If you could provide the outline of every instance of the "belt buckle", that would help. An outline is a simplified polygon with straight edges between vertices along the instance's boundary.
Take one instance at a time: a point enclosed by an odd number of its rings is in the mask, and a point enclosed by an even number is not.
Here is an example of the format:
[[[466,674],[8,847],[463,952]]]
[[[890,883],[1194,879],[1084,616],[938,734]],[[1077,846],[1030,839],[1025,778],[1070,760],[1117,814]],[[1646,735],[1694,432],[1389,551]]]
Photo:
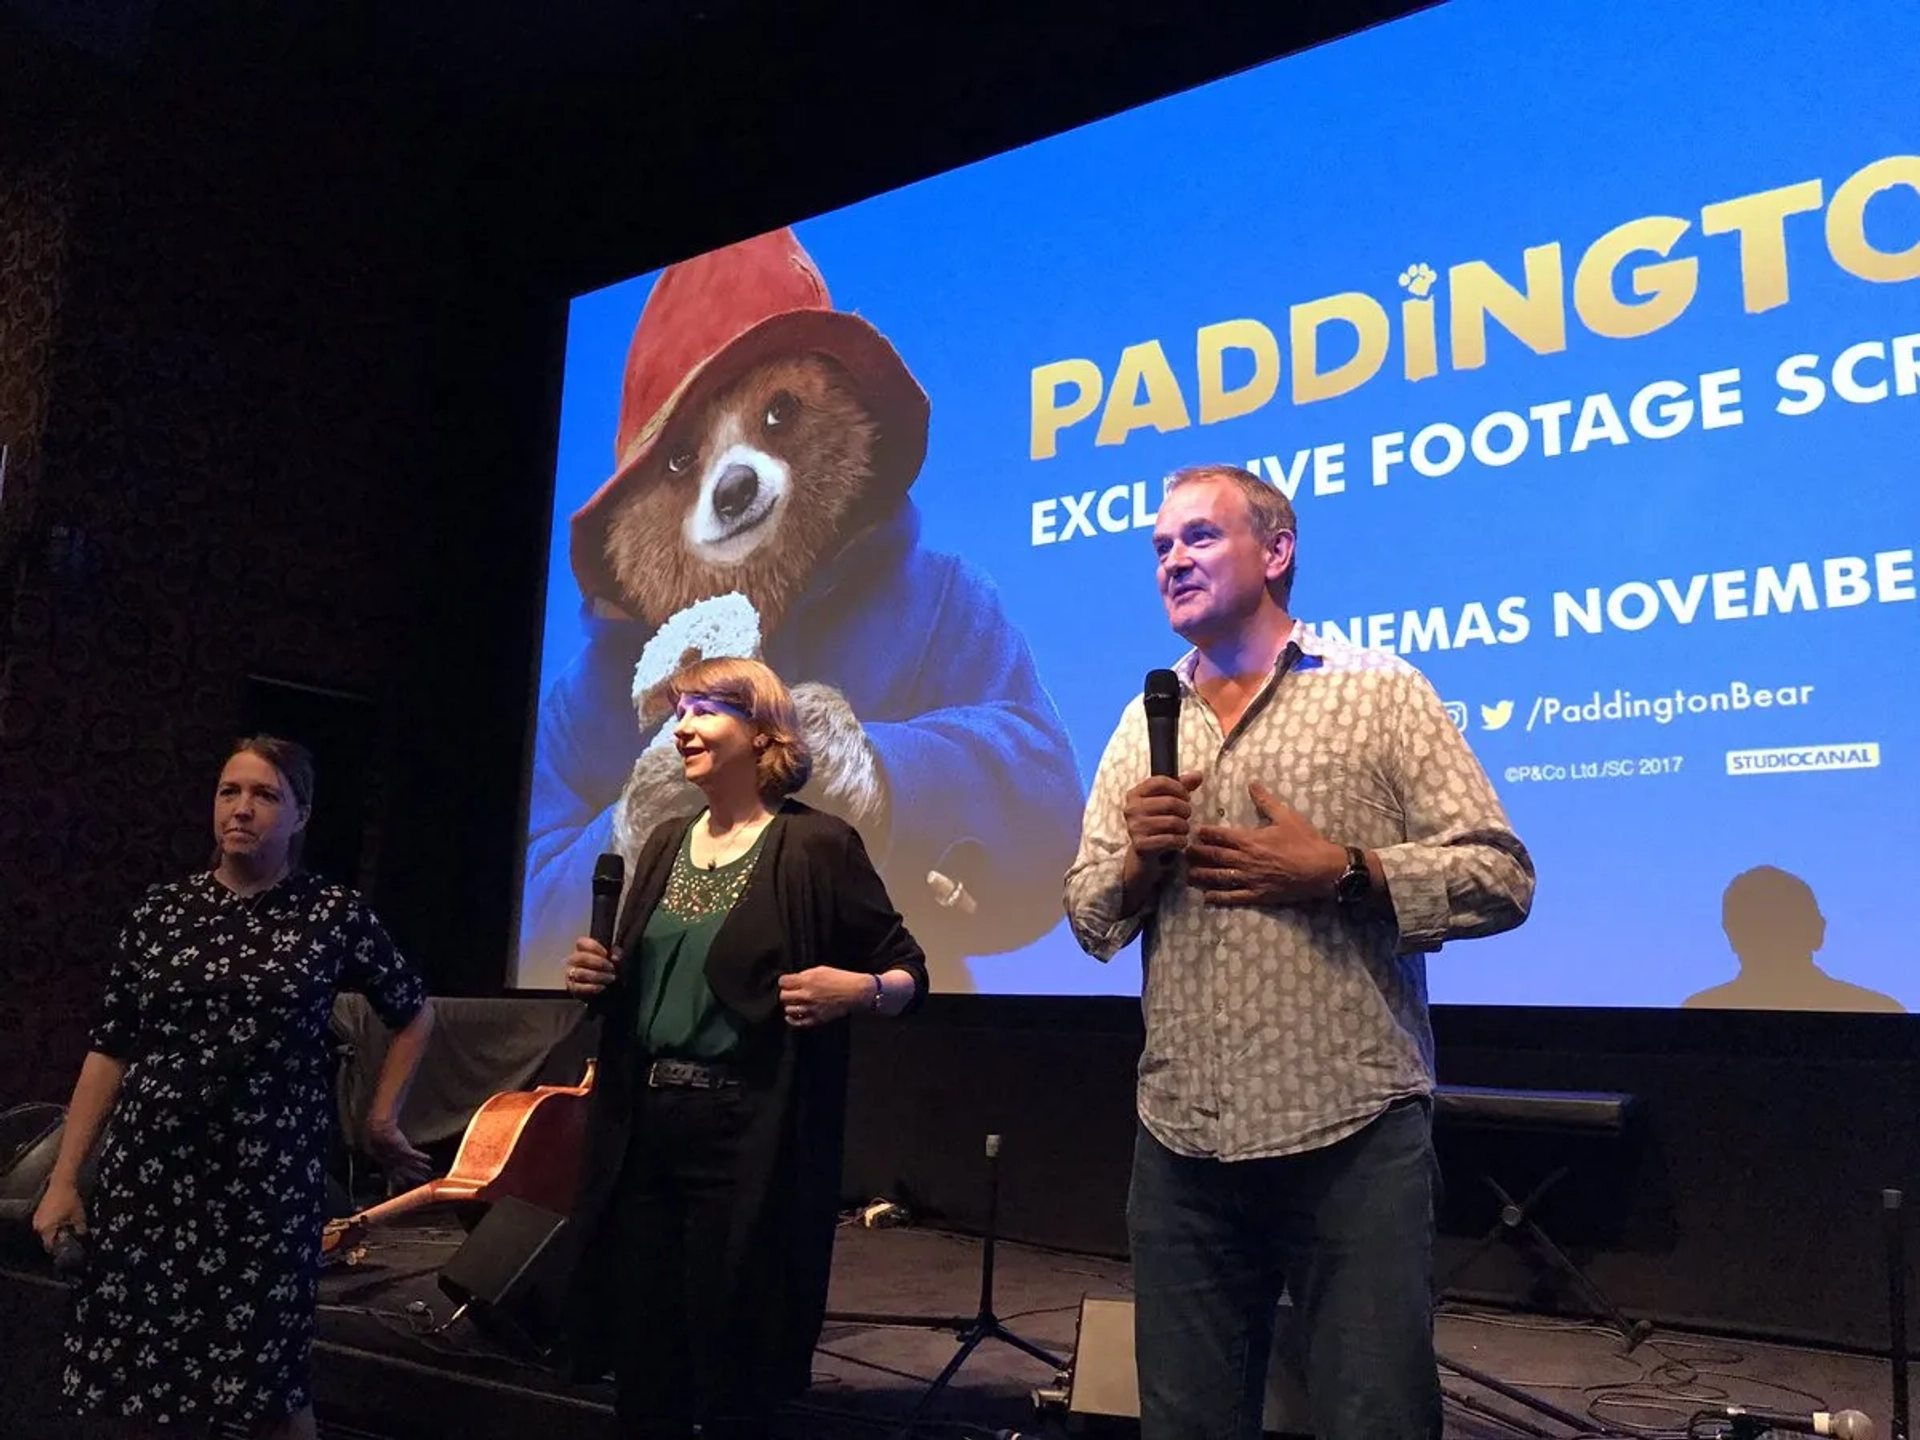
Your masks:
[[[651,1088],[711,1088],[713,1080],[698,1064],[666,1056],[650,1063],[648,1079]]]
[[[728,1087],[734,1081],[717,1067],[703,1062],[682,1060],[669,1057],[650,1062],[647,1078],[649,1088],[687,1088],[713,1090]]]

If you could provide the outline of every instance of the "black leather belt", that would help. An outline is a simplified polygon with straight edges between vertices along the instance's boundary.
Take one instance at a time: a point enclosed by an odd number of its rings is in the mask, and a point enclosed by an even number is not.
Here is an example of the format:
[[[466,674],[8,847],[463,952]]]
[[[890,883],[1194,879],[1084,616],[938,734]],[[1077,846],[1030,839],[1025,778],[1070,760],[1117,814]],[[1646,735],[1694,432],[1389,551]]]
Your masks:
[[[721,1063],[670,1058],[662,1058],[651,1061],[646,1072],[646,1084],[651,1088],[680,1087],[702,1089],[715,1089],[736,1086],[742,1082],[731,1067]]]

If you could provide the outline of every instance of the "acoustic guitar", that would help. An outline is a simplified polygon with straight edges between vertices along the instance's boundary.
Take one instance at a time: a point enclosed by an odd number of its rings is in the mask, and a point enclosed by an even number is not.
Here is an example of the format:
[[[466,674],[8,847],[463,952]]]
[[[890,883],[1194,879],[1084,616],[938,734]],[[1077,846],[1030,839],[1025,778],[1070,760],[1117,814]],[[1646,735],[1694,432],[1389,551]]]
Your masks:
[[[500,1092],[487,1099],[472,1115],[447,1176],[422,1184],[349,1217],[328,1221],[321,1237],[323,1266],[355,1250],[373,1226],[436,1204],[466,1202],[492,1203],[508,1196],[563,1215],[571,1208],[580,1176],[587,1114],[596,1066],[590,1058],[579,1086],[543,1085],[532,1090]]]

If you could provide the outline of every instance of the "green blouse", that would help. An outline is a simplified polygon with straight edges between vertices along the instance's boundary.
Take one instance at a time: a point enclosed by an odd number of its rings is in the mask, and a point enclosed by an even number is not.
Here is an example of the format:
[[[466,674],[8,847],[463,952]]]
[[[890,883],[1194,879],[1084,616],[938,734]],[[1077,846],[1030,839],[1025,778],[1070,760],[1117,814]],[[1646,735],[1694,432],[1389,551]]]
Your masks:
[[[639,1036],[644,1052],[652,1056],[709,1060],[723,1058],[735,1048],[740,1036],[737,1018],[714,995],[706,980],[706,961],[714,939],[745,887],[770,829],[768,825],[739,858],[712,869],[695,867],[691,858],[692,826],[677,852],[664,894],[644,928],[639,945]]]

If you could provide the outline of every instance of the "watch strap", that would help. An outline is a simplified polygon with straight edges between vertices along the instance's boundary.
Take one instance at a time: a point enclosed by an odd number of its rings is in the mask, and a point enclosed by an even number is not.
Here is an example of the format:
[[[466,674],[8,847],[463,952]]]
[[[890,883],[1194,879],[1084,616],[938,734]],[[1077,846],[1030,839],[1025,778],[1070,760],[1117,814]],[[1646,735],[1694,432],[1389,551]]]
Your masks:
[[[1348,865],[1336,885],[1336,898],[1344,903],[1351,903],[1365,897],[1371,890],[1371,877],[1367,867],[1365,853],[1359,846],[1347,845]]]

